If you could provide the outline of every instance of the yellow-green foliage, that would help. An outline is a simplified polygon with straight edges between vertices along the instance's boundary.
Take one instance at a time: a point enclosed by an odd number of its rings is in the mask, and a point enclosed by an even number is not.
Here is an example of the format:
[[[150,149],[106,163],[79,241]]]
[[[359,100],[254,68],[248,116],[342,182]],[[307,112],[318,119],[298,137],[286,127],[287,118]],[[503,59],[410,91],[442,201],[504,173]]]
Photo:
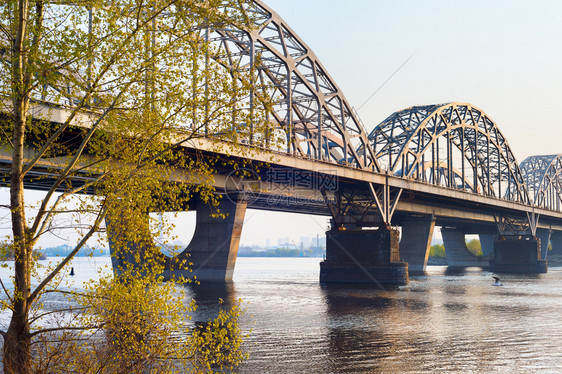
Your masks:
[[[480,241],[477,239],[472,239],[466,243],[468,250],[477,256],[481,256],[483,255]]]
[[[67,330],[62,334],[36,339],[35,345],[33,373],[81,373],[85,374],[146,373],[211,373],[234,369],[246,356],[241,347],[243,336],[237,323],[241,312],[239,302],[230,308],[223,308],[215,319],[211,320],[202,328],[189,322],[189,315],[196,307],[195,302],[186,303],[185,289],[172,282],[165,282],[147,267],[143,267],[144,276],[139,277],[136,272],[127,272],[118,278],[109,277],[88,284],[85,292],[70,294],[71,302],[80,304],[81,308],[75,310],[70,326],[65,322],[67,328],[71,326],[79,330]]]
[[[446,256],[444,244],[436,244],[431,246],[429,256],[432,257],[444,257]]]
[[[4,372],[30,373],[32,367],[52,366],[47,372],[88,372],[81,362],[106,372],[140,372],[139,361],[167,367],[163,362],[173,356],[168,337],[174,335],[181,309],[172,284],[163,284],[159,276],[163,260],[150,239],[148,212],[187,210],[191,196],[197,193],[204,202],[217,206],[213,187],[216,159],[182,147],[198,141],[205,133],[208,150],[239,153],[254,152],[243,144],[253,139],[256,145],[272,144],[273,123],[266,119],[275,100],[271,87],[257,87],[255,66],[228,66],[223,50],[207,42],[206,31],[232,25],[252,31],[251,12],[244,11],[251,0],[148,0],[112,0],[58,1],[3,0],[0,4],[0,148],[11,156],[12,178],[8,181],[12,198],[4,216],[10,217],[12,235],[0,254],[14,253],[14,276],[1,282],[14,286],[5,288],[3,308],[12,310],[8,331],[4,331]],[[116,245],[125,248],[130,243],[147,250],[134,252],[135,259],[150,265],[147,269],[132,268],[131,274],[116,281],[105,280],[88,288],[81,313],[64,311],[74,317],[53,328],[39,324],[46,312],[41,304],[43,294],[58,292],[62,274],[67,273],[70,261],[80,249],[103,232],[106,217],[114,227]],[[58,235],[79,237],[71,254],[38,273],[35,258],[38,240],[53,232]],[[27,201],[23,181],[32,179],[32,168],[41,170],[34,180],[49,189],[38,203]],[[232,359],[210,358],[210,353],[225,352],[212,343],[202,356],[203,371]],[[77,329],[89,329],[94,325],[101,329],[83,344]],[[190,351],[177,357],[188,358],[198,344],[189,343]],[[229,331],[231,325],[222,320],[220,331]],[[220,336],[233,343],[231,332]],[[195,332],[196,339],[212,337]],[[31,345],[31,341],[50,343]]]
[[[481,256],[483,255],[480,242],[478,239],[472,239],[466,243],[468,250],[472,253],[477,256]],[[446,257],[446,253],[445,248],[443,244],[436,244],[431,247],[429,256],[434,257]]]

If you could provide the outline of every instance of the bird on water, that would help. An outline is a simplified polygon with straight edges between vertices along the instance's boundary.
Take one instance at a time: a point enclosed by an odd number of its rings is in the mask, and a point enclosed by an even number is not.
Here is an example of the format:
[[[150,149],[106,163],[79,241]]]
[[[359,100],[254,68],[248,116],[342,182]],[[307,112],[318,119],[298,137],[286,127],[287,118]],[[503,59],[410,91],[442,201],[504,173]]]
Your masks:
[[[493,284],[493,286],[502,286],[504,285],[500,282],[500,278],[498,277],[493,276],[493,277],[495,281]]]

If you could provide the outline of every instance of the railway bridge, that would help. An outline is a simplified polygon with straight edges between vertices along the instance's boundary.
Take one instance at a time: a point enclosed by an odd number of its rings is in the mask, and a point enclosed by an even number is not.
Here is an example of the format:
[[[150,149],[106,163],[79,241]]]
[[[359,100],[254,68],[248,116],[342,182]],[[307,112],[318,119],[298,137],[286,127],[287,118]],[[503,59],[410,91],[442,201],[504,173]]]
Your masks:
[[[562,251],[561,155],[541,155],[530,157],[519,164],[498,125],[481,109],[469,103],[455,102],[410,107],[392,114],[369,132],[336,83],[313,52],[279,15],[261,1],[256,0],[245,9],[255,23],[251,29],[232,27],[207,31],[207,38],[216,44],[226,68],[233,71],[253,65],[264,96],[269,95],[273,104],[269,119],[283,139],[272,146],[250,135],[241,141],[253,152],[240,154],[227,144],[217,149],[213,140],[202,138],[183,144],[183,148],[212,155],[248,166],[248,174],[242,178],[226,167],[214,175],[215,188],[222,193],[221,210],[229,215],[224,219],[212,218],[206,204],[196,204],[197,224],[193,240],[178,258],[189,258],[198,279],[226,281],[232,278],[246,208],[331,216],[331,228],[327,233],[327,255],[320,268],[320,281],[325,282],[376,282],[384,284],[407,284],[409,272],[423,272],[426,266],[434,228],[440,226],[450,266],[485,266],[496,272],[545,272],[549,242],[553,251]],[[64,104],[37,99],[32,106],[33,113],[49,113],[51,123],[64,122],[72,108],[72,101]],[[26,179],[27,188],[44,189],[49,187],[52,159],[37,163]],[[484,256],[476,257],[466,249],[465,234],[479,234]],[[7,153],[0,156],[4,174],[9,175],[10,158]],[[169,274],[185,272],[170,267]]]

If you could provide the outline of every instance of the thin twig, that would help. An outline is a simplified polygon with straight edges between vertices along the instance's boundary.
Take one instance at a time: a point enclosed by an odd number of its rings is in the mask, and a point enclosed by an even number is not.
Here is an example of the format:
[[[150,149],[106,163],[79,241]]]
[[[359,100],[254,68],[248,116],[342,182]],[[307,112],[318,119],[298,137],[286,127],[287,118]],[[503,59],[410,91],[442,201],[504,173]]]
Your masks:
[[[47,276],[44,279],[36,288],[33,292],[29,297],[29,302],[33,302],[33,301],[38,295],[55,276],[61,271],[64,266],[69,263],[72,258],[76,255],[81,248],[90,238],[94,233],[98,231],[101,222],[105,217],[107,213],[107,207],[104,201],[104,205],[101,210],[94,224],[85,236],[81,240],[76,246],[72,252]]]
[[[48,315],[57,313],[64,312],[79,310],[83,310],[87,308],[84,307],[73,307],[71,308],[59,309],[46,312],[34,317],[35,318],[30,319],[29,324],[31,324],[38,320],[39,319],[44,317]]]
[[[14,300],[13,299],[8,292],[1,278],[0,279],[0,283],[5,293],[12,304],[14,304]]]
[[[103,326],[103,324],[101,325],[92,326],[76,327],[59,327],[43,329],[34,332],[30,334],[30,338],[40,334],[57,331],[84,331],[98,329]]]

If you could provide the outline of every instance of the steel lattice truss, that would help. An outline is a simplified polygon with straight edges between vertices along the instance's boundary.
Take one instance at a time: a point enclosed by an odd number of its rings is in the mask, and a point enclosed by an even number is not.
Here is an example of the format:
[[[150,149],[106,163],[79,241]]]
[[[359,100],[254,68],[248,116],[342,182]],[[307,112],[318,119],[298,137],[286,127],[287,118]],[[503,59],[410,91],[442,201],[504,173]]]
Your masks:
[[[213,30],[210,41],[220,43],[220,50],[224,53],[221,57],[225,65],[233,70],[256,69],[256,91],[248,99],[250,108],[254,103],[254,95],[268,100],[272,105],[269,121],[275,125],[284,140],[279,149],[301,157],[312,158],[354,167],[379,171],[374,155],[368,144],[367,134],[356,113],[348,103],[338,87],[312,51],[277,14],[260,1],[257,0],[245,8],[248,18],[252,20],[251,31],[236,28]],[[255,139],[248,139],[249,144],[269,146]],[[366,148],[367,152],[357,151]]]
[[[376,127],[369,136],[371,144],[380,165],[396,175],[448,187],[524,203],[530,203],[524,180],[515,158],[506,140],[494,122],[481,110],[469,104],[461,103],[449,103],[439,105],[419,106],[408,108],[393,114]]]
[[[243,141],[255,146],[286,152],[298,157],[304,157],[379,172],[385,169],[397,176],[523,203],[560,210],[560,155],[531,157],[523,162],[520,168],[505,138],[496,125],[483,111],[467,103],[453,103],[412,107],[392,114],[368,135],[357,114],[347,101],[338,86],[311,50],[280,17],[260,0],[240,3],[246,16],[246,25],[223,26],[219,29],[201,28],[201,33],[213,46],[211,58],[230,70],[232,79],[236,80],[236,73],[250,74],[254,84],[245,97],[239,97],[236,111],[251,111],[258,105],[267,105],[265,123],[272,124],[276,132],[272,138],[284,140],[271,142],[261,134],[253,132],[252,127],[260,124],[251,123],[249,132],[243,135]],[[70,96],[66,105],[76,105]],[[246,125],[237,123],[233,114],[233,126]],[[373,195],[383,193],[374,188]],[[43,96],[37,100],[49,100]]]
[[[562,191],[562,154],[557,154],[553,155],[549,155],[531,156],[527,158],[519,165],[527,186],[531,200],[536,206],[557,211],[561,211]]]

